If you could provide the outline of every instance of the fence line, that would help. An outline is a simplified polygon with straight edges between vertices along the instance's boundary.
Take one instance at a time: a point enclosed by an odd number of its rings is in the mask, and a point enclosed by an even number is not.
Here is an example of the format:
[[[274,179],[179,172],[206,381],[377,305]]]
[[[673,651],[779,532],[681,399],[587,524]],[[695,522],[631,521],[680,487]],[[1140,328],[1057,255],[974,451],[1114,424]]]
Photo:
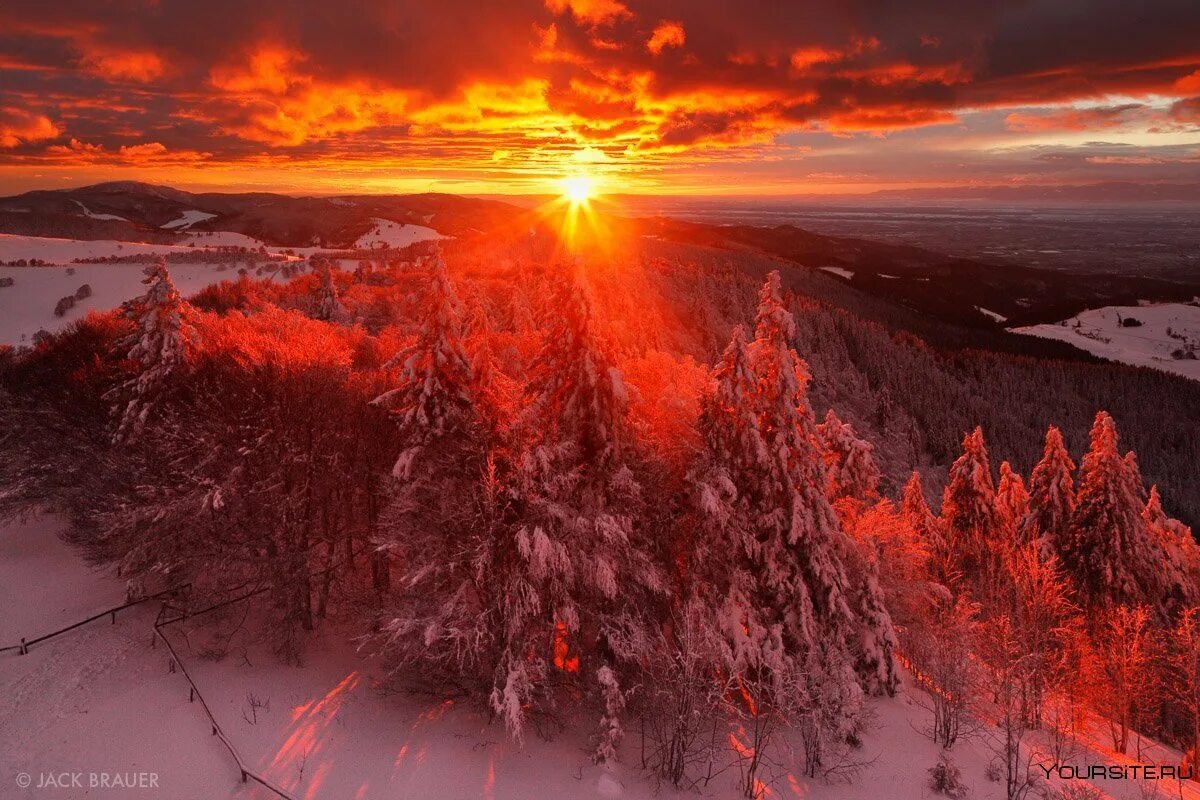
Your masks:
[[[261,586],[237,596],[214,604],[194,612],[172,606],[164,602],[154,623],[154,635],[164,643],[170,654],[172,665],[178,667],[189,684],[189,703],[198,699],[211,725],[212,734],[218,737],[237,765],[243,783],[252,780],[270,791],[283,800],[297,800],[293,796],[249,768],[219,724],[204,697],[180,657],[162,629],[169,625],[225,607],[269,591],[270,586]],[[322,570],[309,573],[308,578],[322,577],[341,566],[341,562],[330,565]],[[347,560],[352,562],[365,551],[351,552]],[[164,619],[169,609],[175,616]]]
[[[15,650],[21,655],[26,654],[31,646],[48,640],[105,617],[110,617],[113,624],[115,624],[117,613],[126,609],[157,598],[178,593],[190,587],[191,583],[186,583],[111,608],[55,631],[40,636],[28,641],[23,637],[18,645],[0,647],[0,652]]]
[[[261,586],[234,597],[214,604],[194,612],[172,606],[164,600],[153,624],[153,636],[162,641],[170,654],[172,672],[177,667],[189,683],[189,703],[198,699],[210,723],[212,735],[217,736],[237,765],[243,783],[253,780],[283,800],[297,799],[251,769],[236,749],[217,721],[209,706],[176,650],[162,629],[169,625],[225,607],[269,591],[270,586]],[[30,646],[60,635],[107,616],[115,623],[116,613],[156,598],[177,594],[193,585],[189,582],[109,609],[56,631],[38,637],[29,641],[22,637],[19,645],[0,647],[0,652],[16,650],[22,655],[26,654]],[[308,580],[325,575],[344,564],[340,562],[308,574]],[[352,562],[365,551],[361,548],[358,552],[351,551],[346,561]],[[168,610],[175,613],[174,617],[164,619]],[[245,587],[248,582],[236,588]]]
[[[189,683],[189,703],[198,699],[211,725],[212,735],[217,736],[231,756],[239,769],[242,783],[252,780],[269,790],[283,800],[296,800],[292,796],[249,768],[221,727],[192,677],[168,638],[163,632],[162,628],[186,618],[186,613],[163,622],[162,617],[168,606],[164,603],[154,624],[154,633],[163,642],[171,656],[172,667],[177,667]]]

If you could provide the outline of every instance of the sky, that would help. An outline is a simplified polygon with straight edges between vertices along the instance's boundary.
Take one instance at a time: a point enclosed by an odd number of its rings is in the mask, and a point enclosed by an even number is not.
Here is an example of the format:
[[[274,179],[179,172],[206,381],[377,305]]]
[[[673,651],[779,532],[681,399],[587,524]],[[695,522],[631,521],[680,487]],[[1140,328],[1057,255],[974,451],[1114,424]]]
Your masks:
[[[0,193],[118,180],[148,180],[188,188],[258,189],[301,193],[374,192],[543,193],[565,175],[592,175],[604,191],[655,194],[768,194],[851,193],[905,187],[1136,182],[1200,182],[1200,2],[1193,0],[831,0],[824,2],[749,0],[426,0],[305,0],[4,0],[0,5]]]

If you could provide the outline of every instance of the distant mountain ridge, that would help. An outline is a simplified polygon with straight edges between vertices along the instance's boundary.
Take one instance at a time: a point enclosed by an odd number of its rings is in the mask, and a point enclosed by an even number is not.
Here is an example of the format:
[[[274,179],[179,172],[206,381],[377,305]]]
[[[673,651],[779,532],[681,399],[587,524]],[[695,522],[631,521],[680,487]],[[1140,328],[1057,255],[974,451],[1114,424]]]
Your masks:
[[[0,233],[68,238],[173,243],[187,239],[181,232],[227,231],[244,234],[273,245],[287,247],[323,246],[332,248],[348,246],[374,227],[374,218],[421,225],[451,236],[486,229],[527,212],[501,202],[446,194],[309,196],[299,197],[270,193],[192,193],[165,186],[129,181],[116,181],[69,189],[38,190],[0,199]],[[190,212],[197,220],[174,229],[166,226],[179,222]]]

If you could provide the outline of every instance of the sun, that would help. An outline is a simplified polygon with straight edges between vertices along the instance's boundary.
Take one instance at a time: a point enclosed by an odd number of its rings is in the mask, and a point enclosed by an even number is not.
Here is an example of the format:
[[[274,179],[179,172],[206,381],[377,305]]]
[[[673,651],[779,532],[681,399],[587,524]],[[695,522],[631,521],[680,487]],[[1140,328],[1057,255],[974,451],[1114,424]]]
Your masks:
[[[592,177],[584,175],[576,175],[562,179],[561,186],[563,197],[573,206],[579,206],[586,205],[596,194],[596,182]]]

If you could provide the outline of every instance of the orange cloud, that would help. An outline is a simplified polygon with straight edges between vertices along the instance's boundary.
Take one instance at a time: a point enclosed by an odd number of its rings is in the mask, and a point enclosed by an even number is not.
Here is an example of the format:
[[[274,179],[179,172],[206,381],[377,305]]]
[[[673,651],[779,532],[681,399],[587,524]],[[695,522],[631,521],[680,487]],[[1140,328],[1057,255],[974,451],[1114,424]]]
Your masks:
[[[1141,104],[1125,104],[1117,106],[1081,109],[1071,108],[1036,113],[1022,112],[1014,112],[1007,115],[1004,121],[1006,129],[1016,132],[1029,133],[1039,132],[1105,130],[1123,127],[1137,120],[1147,108]]]
[[[307,78],[297,75],[296,66],[305,60],[305,54],[277,44],[261,44],[246,56],[242,62],[214,67],[210,73],[210,81],[213,86],[226,92],[245,93],[262,92],[279,95],[285,94],[293,83],[307,82]]]
[[[814,65],[838,61],[843,57],[843,53],[837,49],[821,46],[808,46],[792,51],[790,58],[790,63],[793,68],[799,71],[804,71]]]
[[[957,116],[950,112],[936,109],[893,106],[892,107],[861,109],[831,114],[824,122],[824,127],[831,132],[881,132],[926,126],[952,124],[958,121]]]
[[[171,151],[160,142],[148,142],[121,146],[113,152],[100,144],[85,142],[73,137],[67,144],[48,146],[40,160],[45,163],[68,165],[116,164],[123,165],[188,166],[211,159],[211,153],[188,150]]]
[[[626,18],[632,18],[633,14],[627,6],[617,0],[545,0],[545,5],[553,14],[561,15],[569,11],[579,21],[594,25],[602,25]]]
[[[685,31],[681,23],[674,21],[664,20],[656,26],[646,44],[647,50],[657,56],[667,47],[681,47],[686,43]]]
[[[322,177],[380,171],[384,181],[421,176],[517,186],[569,168],[576,152],[593,153],[589,169],[621,171],[647,186],[677,180],[713,163],[746,165],[754,173],[864,175],[872,168],[845,160],[876,158],[875,168],[897,172],[924,158],[952,171],[943,154],[958,132],[946,129],[912,133],[902,153],[871,141],[870,134],[958,123],[965,152],[1036,131],[1083,130],[1192,131],[1199,122],[1200,46],[1189,34],[1200,22],[1200,6],[1151,15],[1115,2],[1098,9],[965,0],[948,13],[944,3],[922,0],[901,4],[733,4],[711,0],[515,0],[486,4],[462,0],[404,4],[361,0],[350,14],[335,5],[274,0],[207,0],[202,4],[67,3],[50,18],[33,3],[0,4],[0,171],[52,159],[147,165],[200,158],[216,169],[312,169]],[[1103,96],[1148,97],[1145,108],[1073,109]],[[786,164],[811,145],[805,160],[819,160],[823,148],[838,154],[798,172]],[[1087,168],[1087,155],[1110,156],[1107,150],[1073,154],[1071,169]],[[1120,156],[1145,156],[1140,147]]]
[[[146,83],[156,80],[166,72],[162,58],[157,54],[148,50],[130,50],[126,51],[100,48],[90,50],[84,54],[80,64],[90,73],[106,78]]]
[[[58,127],[45,115],[31,113],[18,108],[0,108],[0,148],[14,148],[21,144],[52,139],[61,135]]]

